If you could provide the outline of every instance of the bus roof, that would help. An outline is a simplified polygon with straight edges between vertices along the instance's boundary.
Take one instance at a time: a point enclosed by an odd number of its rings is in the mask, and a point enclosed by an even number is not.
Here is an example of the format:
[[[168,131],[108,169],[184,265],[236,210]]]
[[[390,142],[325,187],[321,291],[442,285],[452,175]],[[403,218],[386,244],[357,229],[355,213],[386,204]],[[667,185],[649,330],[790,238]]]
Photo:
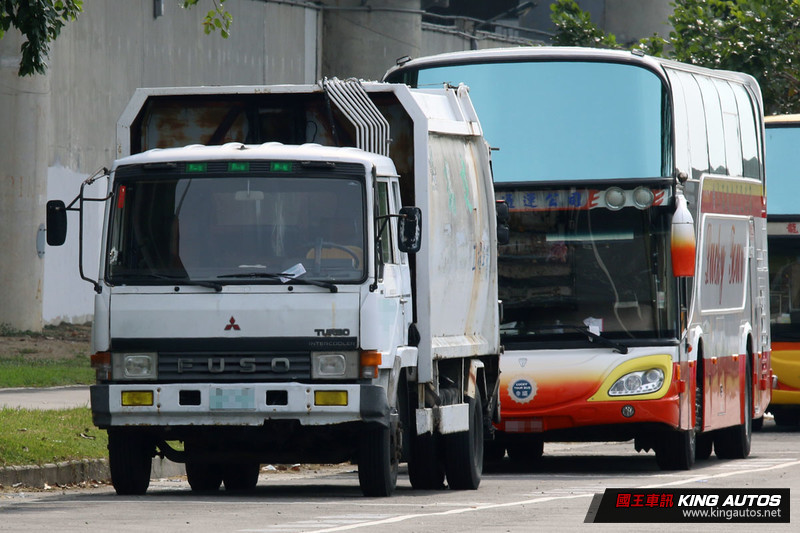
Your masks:
[[[384,80],[390,80],[396,72],[429,68],[443,64],[462,64],[494,62],[543,61],[581,61],[610,62],[640,65],[655,71],[661,71],[665,68],[669,68],[701,73],[708,76],[735,80],[753,88],[756,94],[760,94],[760,89],[755,79],[749,75],[733,71],[711,69],[647,55],[643,52],[579,47],[541,46],[494,48],[490,49],[450,52],[413,59],[404,62],[399,61],[397,65],[389,69],[384,76]]]

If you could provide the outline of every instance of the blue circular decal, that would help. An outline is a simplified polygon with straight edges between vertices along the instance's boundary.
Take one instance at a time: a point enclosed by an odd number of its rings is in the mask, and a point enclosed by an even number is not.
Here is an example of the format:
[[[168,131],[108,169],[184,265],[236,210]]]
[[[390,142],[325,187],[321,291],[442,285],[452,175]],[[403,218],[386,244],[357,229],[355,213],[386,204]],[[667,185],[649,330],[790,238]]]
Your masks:
[[[536,393],[536,384],[526,379],[517,379],[510,384],[509,389],[510,395],[515,402],[522,403],[526,403],[532,400]]]

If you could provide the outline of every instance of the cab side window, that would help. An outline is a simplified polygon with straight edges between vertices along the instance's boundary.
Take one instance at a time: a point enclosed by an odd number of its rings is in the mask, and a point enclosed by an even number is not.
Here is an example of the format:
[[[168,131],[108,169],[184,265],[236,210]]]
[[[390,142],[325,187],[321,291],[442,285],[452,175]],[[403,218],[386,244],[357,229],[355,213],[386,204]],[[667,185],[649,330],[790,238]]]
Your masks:
[[[393,251],[393,239],[394,235],[393,230],[395,222],[387,217],[390,213],[390,196],[387,182],[377,182],[377,208],[379,220],[377,228],[378,231],[382,230],[380,236],[380,246],[379,251],[380,255],[379,259],[381,264],[396,263]]]

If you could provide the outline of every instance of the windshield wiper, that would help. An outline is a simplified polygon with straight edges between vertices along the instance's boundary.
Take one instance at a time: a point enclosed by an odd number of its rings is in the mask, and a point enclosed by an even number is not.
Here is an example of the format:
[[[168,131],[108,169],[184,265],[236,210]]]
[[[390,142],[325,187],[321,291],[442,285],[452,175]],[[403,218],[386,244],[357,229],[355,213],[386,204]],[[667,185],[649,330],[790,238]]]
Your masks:
[[[313,285],[328,289],[330,292],[334,293],[338,292],[338,288],[334,283],[315,279],[301,278],[290,273],[249,272],[249,273],[232,274],[216,276],[219,278],[258,278],[275,279],[280,280],[285,283],[287,279],[295,283]]]
[[[133,278],[140,277],[165,280],[181,285],[201,286],[214,289],[217,293],[222,290],[222,284],[214,281],[202,280],[194,280],[187,277],[179,276],[174,276],[152,273],[136,273],[129,276]]]
[[[539,329],[555,330],[560,329],[568,329],[582,333],[587,337],[589,341],[610,348],[619,353],[624,354],[628,353],[628,347],[620,343],[602,336],[590,330],[587,326],[582,326],[557,324],[555,325],[536,326]]]

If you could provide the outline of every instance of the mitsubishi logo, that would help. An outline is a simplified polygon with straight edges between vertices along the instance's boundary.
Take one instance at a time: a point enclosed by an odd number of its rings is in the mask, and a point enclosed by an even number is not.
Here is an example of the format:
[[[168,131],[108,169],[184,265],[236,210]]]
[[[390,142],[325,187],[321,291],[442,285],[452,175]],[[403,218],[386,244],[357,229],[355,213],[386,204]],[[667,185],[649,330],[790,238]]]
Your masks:
[[[235,319],[232,315],[228,323],[223,330],[228,331],[233,330],[238,331],[240,330],[240,326],[236,323]]]

